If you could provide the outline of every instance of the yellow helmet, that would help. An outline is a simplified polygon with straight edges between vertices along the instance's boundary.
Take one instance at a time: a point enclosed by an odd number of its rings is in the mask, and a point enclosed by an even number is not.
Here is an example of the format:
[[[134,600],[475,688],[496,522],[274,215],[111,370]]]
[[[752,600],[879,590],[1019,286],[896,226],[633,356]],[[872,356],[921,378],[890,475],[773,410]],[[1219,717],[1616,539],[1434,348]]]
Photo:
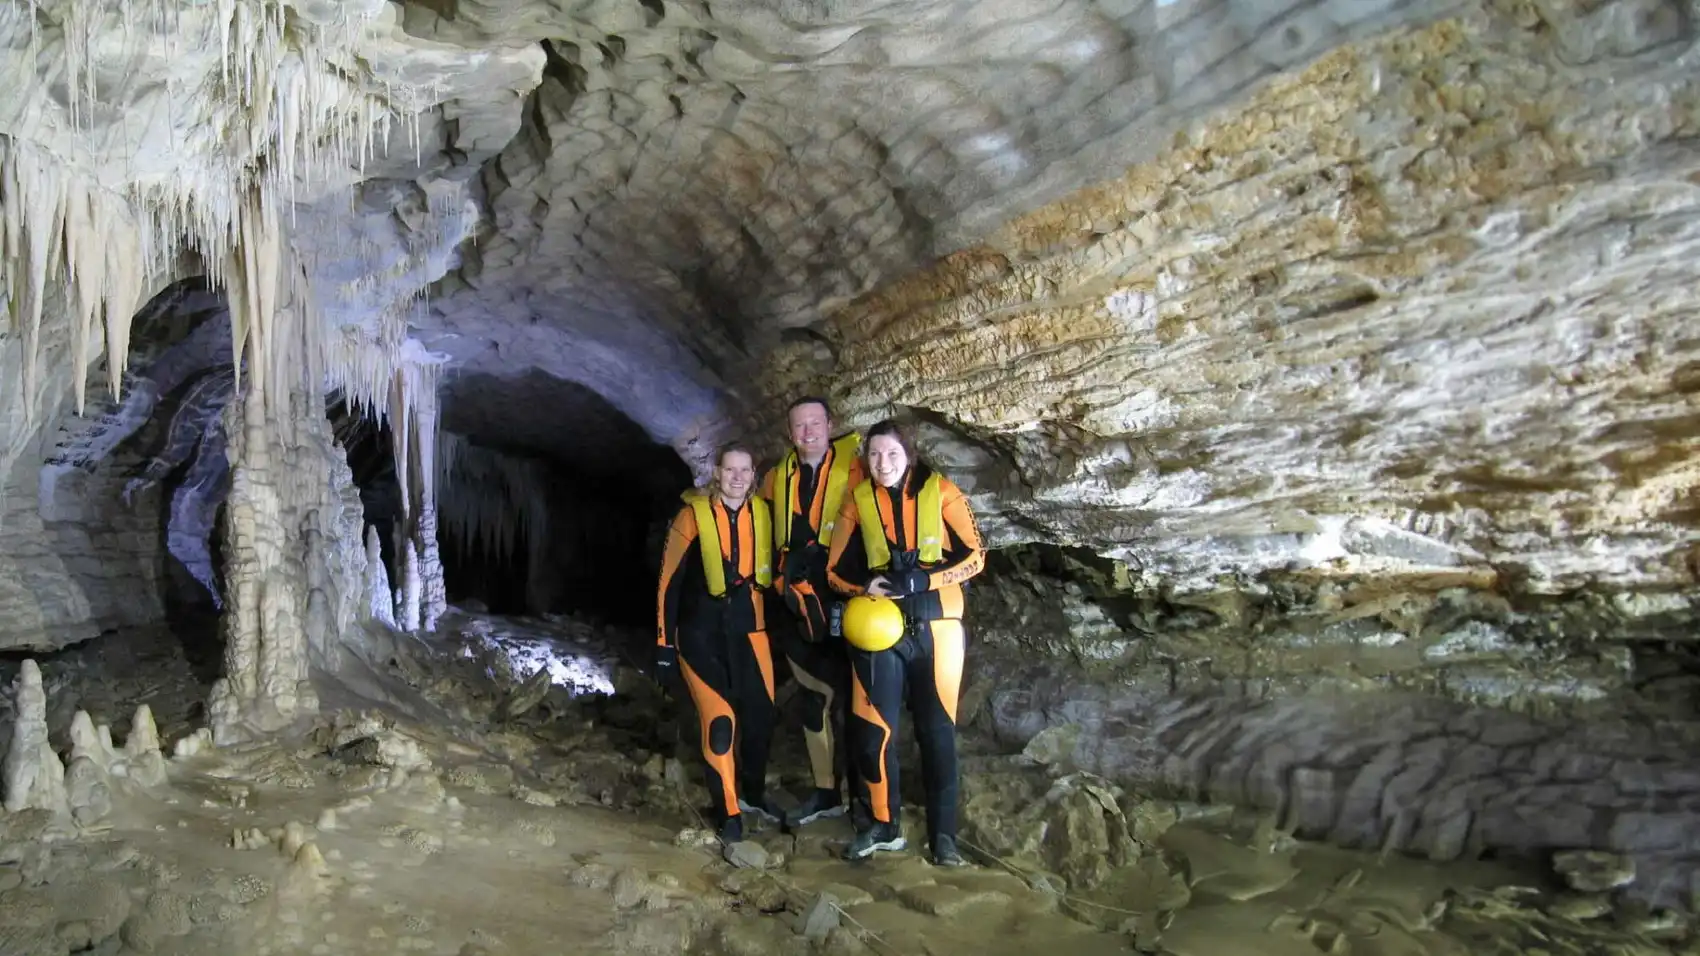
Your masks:
[[[902,612],[897,603],[889,598],[870,595],[860,595],[849,599],[843,611],[842,628],[845,638],[852,646],[868,652],[883,651],[893,646],[902,638],[905,628]]]

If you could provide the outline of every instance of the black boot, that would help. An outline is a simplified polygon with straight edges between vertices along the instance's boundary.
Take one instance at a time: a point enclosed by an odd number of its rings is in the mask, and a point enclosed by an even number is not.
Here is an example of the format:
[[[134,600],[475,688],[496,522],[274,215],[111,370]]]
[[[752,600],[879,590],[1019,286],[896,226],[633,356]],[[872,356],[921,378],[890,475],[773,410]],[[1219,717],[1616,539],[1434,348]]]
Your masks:
[[[906,848],[906,840],[902,834],[900,826],[895,823],[876,822],[869,827],[859,832],[845,854],[848,860],[865,860],[877,852],[888,851],[900,851]]]
[[[967,862],[958,850],[954,837],[941,835],[932,840],[932,865],[943,867],[961,867],[966,866]]]
[[[734,814],[725,819],[718,832],[718,837],[722,844],[728,845],[741,842],[743,837],[742,814]]]

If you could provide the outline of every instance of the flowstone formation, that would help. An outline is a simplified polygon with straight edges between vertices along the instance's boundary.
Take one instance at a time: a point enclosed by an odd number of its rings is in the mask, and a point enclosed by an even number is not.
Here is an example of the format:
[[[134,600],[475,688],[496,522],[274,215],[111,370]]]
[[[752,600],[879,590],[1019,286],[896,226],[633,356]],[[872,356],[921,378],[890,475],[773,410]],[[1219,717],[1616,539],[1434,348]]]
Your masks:
[[[1135,574],[1178,591],[1210,588],[1216,576],[1339,562],[1368,572],[1492,566],[1522,589],[1550,595],[1589,584],[1651,591],[1692,584],[1694,446],[1683,425],[1693,413],[1694,342],[1684,333],[1697,159],[1689,144],[1700,121],[1692,15],[1683,4],[1576,6],[1493,1],[1459,7],[1454,18],[1340,48],[1180,131],[1149,161],[999,227],[987,240],[829,313],[812,339],[778,347],[763,378],[771,424],[787,397],[812,388],[836,393],[853,422],[910,411],[927,427],[924,442],[968,489],[990,541],[1081,545],[1128,562]]]
[[[322,415],[297,415],[286,420],[293,426],[284,441],[267,428],[255,402],[246,401],[227,410],[224,430],[230,435],[234,467],[226,525],[228,576],[234,583],[224,624],[224,670],[209,699],[214,742],[223,745],[288,727],[300,718],[318,713],[318,699],[309,679],[314,669],[331,674],[342,668],[343,656],[363,649],[357,629],[371,612],[371,584],[360,499],[341,451],[330,442],[330,426]]]

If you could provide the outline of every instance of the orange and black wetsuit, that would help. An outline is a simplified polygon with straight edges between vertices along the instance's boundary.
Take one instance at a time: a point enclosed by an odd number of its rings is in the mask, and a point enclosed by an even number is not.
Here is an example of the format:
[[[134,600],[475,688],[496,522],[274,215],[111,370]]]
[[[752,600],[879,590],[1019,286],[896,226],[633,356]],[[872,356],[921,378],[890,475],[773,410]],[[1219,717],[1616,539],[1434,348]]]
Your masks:
[[[699,545],[698,504],[689,504],[673,519],[665,544],[658,591],[658,659],[666,659],[676,649],[679,668],[698,713],[709,791],[726,820],[739,814],[741,803],[764,806],[765,775],[774,714],[773,670],[757,563],[765,548],[757,548],[755,508],[767,509],[765,503],[753,500],[730,512],[718,495],[710,495],[706,507],[714,519],[724,593],[714,596]]]
[[[827,551],[841,507],[864,476],[861,460],[856,456],[857,438],[853,433],[835,440],[817,467],[801,461],[793,451],[768,473],[761,494],[773,505],[778,571],[773,592],[782,597],[787,609],[772,616],[773,631],[801,688],[805,740],[818,802],[837,800],[842,779],[854,778],[854,767],[834,741],[835,729],[845,725],[850,684],[847,644],[829,632],[828,605],[834,598],[826,577]]]
[[[891,649],[872,653],[851,648],[853,745],[864,792],[877,822],[898,824],[901,804],[896,742],[904,701],[915,719],[927,799],[929,839],[936,848],[939,836],[956,837],[958,788],[955,725],[966,643],[963,623],[964,583],[984,569],[983,543],[965,495],[954,483],[938,475],[941,538],[937,560],[926,561],[921,531],[929,524],[918,514],[923,488],[932,473],[925,465],[916,465],[890,490],[870,480],[865,486],[877,515],[864,515],[854,495],[845,502],[830,553],[828,569],[830,586],[846,594],[861,594],[876,575],[885,577],[903,611],[907,627],[904,637]],[[878,521],[890,558],[880,566],[873,566],[859,525]]]

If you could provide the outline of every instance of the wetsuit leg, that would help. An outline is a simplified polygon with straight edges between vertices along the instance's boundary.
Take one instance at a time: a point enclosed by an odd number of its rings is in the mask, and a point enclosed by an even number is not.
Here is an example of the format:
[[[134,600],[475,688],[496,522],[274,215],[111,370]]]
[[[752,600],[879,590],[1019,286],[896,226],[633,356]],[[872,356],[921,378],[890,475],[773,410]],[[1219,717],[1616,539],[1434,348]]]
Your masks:
[[[740,669],[737,681],[738,734],[737,751],[738,785],[746,802],[760,803],[765,800],[766,772],[775,714],[774,670],[769,637],[766,631],[754,631],[737,644],[739,652],[736,664]]]
[[[940,619],[928,622],[925,634],[918,640],[919,652],[912,659],[908,670],[910,708],[915,720],[928,808],[927,821],[930,841],[936,846],[937,836],[957,836],[958,788],[958,765],[956,727],[957,707],[964,661],[965,634],[961,620]]]
[[[838,786],[835,759],[837,750],[833,717],[835,705],[842,696],[828,675],[824,674],[819,646],[793,645],[788,648],[787,658],[800,687],[803,711],[803,728],[814,787],[823,790],[836,790]]]
[[[905,694],[905,652],[910,640],[906,639],[893,648],[875,654],[852,649],[851,745],[857,769],[859,798],[865,800],[875,821],[887,823],[899,823],[901,804],[899,784],[897,735],[901,725],[900,714]]]
[[[739,813],[736,788],[736,766],[734,748],[738,727],[734,708],[733,675],[726,651],[726,642],[709,629],[681,628],[679,639],[679,658],[680,670],[697,711],[700,727],[700,746],[706,763],[707,785],[711,797],[726,817]]]
[[[813,784],[818,790],[837,792],[842,781],[851,780],[851,796],[855,794],[853,763],[843,742],[850,692],[848,648],[842,638],[829,634],[828,607],[833,598],[823,572],[816,578],[791,583],[785,601],[783,647],[800,688],[804,733]]]

